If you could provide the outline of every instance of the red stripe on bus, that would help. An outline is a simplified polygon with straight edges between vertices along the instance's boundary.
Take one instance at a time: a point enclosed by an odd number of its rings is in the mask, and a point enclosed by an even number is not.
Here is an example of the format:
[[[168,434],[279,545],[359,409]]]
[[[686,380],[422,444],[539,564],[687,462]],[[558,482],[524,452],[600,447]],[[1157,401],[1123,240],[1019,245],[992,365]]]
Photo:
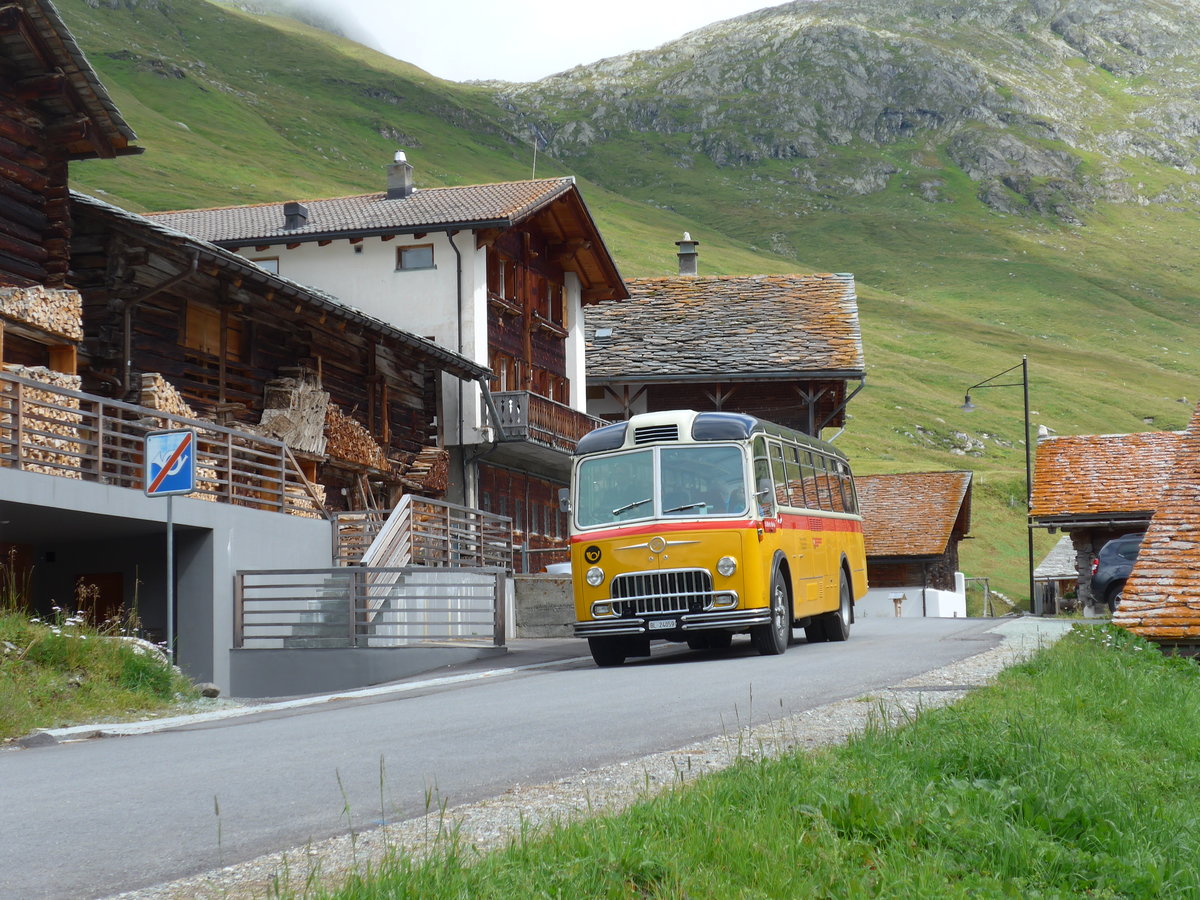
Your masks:
[[[687,531],[753,529],[759,526],[758,520],[742,520],[657,522],[626,528],[614,528],[571,535],[570,543],[581,543],[621,537],[630,537],[652,534]],[[833,518],[784,513],[780,518],[782,529],[855,533],[863,531],[861,519],[847,518]]]

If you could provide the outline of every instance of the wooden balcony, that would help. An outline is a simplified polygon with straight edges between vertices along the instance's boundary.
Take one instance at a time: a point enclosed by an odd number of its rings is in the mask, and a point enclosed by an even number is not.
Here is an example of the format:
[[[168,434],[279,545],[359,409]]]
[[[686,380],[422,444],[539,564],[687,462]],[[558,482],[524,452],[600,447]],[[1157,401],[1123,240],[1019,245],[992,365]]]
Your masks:
[[[589,432],[608,423],[547,398],[525,391],[493,392],[493,398],[500,416],[501,438],[505,441],[526,441],[567,454],[572,454],[579,439]]]
[[[109,484],[141,491],[144,487],[144,447],[147,432],[188,427],[196,433],[196,489],[190,496],[199,499],[285,513],[309,518],[328,518],[318,486],[308,482],[288,447],[282,442],[155,410],[96,396],[0,372],[0,466],[53,476]]]

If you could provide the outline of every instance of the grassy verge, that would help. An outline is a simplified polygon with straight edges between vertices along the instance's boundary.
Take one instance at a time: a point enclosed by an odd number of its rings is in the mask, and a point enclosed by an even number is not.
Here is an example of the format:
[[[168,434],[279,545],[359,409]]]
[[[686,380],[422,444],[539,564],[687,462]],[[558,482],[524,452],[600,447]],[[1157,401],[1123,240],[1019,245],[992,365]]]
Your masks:
[[[1200,891],[1200,845],[1192,786],[1200,781],[1200,672],[1193,662],[1164,658],[1147,644],[1108,626],[1088,626],[1077,631],[954,707],[930,710],[902,728],[874,727],[842,748],[766,761],[750,761],[612,817],[590,819],[517,839],[505,850],[479,859],[451,835],[435,858],[413,860],[398,855],[370,876],[354,879],[328,898],[546,897],[1195,897]]]
[[[88,626],[74,618],[59,617],[55,622],[38,621],[21,612],[0,613],[0,741],[17,737],[39,728],[57,727],[84,722],[126,720],[138,714],[171,708],[181,700],[198,697],[190,682],[154,653],[117,638],[115,634]]]

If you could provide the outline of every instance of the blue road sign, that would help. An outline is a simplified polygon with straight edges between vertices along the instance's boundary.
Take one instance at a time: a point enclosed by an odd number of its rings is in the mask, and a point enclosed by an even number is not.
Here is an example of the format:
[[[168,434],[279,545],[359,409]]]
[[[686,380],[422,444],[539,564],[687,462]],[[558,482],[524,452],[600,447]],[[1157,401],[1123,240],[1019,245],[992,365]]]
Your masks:
[[[189,429],[146,433],[145,439],[145,493],[149,496],[166,496],[190,493],[195,490],[195,432]]]

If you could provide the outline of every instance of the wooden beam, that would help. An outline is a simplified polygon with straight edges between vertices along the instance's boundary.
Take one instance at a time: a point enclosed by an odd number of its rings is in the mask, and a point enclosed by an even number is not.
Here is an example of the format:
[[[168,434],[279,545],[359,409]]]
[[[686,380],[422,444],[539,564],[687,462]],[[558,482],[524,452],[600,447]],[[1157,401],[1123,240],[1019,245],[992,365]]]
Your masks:
[[[50,72],[19,80],[13,87],[12,95],[21,101],[42,100],[57,96],[65,95],[68,84],[65,74],[61,72]]]

